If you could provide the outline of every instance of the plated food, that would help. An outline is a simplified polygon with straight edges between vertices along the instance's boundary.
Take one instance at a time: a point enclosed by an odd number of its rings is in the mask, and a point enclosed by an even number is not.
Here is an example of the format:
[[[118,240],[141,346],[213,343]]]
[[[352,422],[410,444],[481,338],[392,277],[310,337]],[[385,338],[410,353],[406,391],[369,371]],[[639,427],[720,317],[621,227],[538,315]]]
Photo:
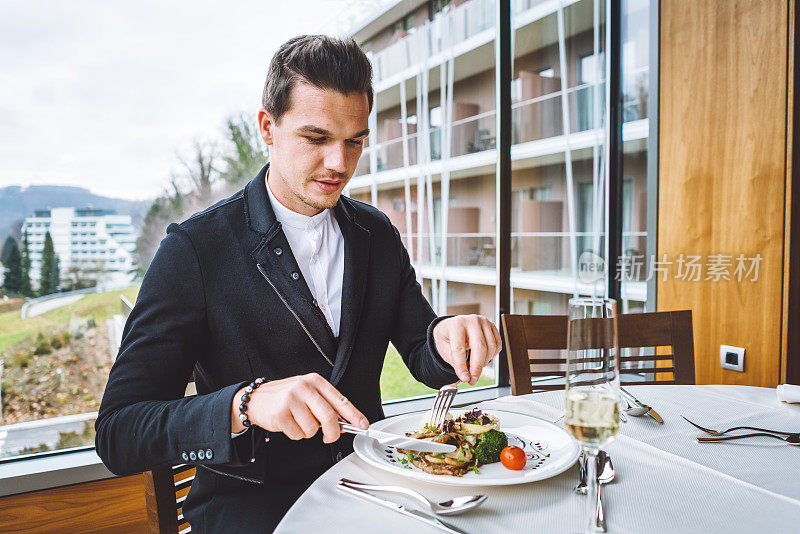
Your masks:
[[[406,432],[407,436],[417,439],[454,445],[458,448],[452,453],[424,453],[400,448],[397,450],[407,456],[401,460],[405,465],[410,464],[429,474],[438,475],[447,475],[459,477],[471,471],[477,473],[480,466],[500,462],[502,450],[508,446],[508,437],[501,431],[499,418],[476,408],[455,418],[449,413],[441,427],[432,428],[425,424],[419,432]]]
[[[453,465],[453,475],[449,468],[441,469],[442,463],[416,461],[419,465],[434,466],[423,470],[408,455],[424,458],[422,454],[386,446],[367,436],[355,436],[354,449],[359,459],[371,466],[404,477],[430,483],[454,486],[493,486],[523,484],[552,477],[564,471],[576,462],[580,452],[580,446],[564,429],[546,420],[530,415],[498,409],[480,413],[480,419],[470,418],[469,414],[478,415],[473,411],[454,410],[452,415],[453,427],[437,433],[425,428],[419,413],[405,414],[375,422],[371,425],[372,429],[409,436],[431,434],[427,439],[433,439],[444,433],[456,433],[469,443],[473,440],[468,436],[477,436],[470,450],[476,457],[479,453],[480,435],[488,435],[489,428],[503,433],[508,441],[508,446],[518,447],[524,451],[525,464],[521,470],[509,469],[499,462],[489,463],[478,462],[477,473],[474,468],[476,459],[452,458],[458,465]],[[444,461],[444,465],[452,465],[442,458],[433,458]],[[482,416],[489,418],[488,424]]]

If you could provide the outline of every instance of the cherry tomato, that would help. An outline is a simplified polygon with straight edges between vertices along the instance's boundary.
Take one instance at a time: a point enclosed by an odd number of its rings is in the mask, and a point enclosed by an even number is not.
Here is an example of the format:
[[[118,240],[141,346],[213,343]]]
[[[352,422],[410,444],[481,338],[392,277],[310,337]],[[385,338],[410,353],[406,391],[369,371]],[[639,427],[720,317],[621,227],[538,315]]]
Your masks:
[[[501,452],[501,458],[500,460],[503,466],[511,470],[521,470],[525,467],[527,459],[523,449],[513,446],[506,446]]]

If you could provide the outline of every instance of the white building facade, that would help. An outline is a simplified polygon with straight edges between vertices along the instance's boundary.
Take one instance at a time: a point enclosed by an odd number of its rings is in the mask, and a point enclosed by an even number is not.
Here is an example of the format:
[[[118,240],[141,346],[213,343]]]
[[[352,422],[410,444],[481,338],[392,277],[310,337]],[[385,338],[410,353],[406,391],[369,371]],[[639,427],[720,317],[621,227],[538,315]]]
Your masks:
[[[46,233],[50,232],[56,253],[59,259],[62,284],[68,283],[80,273],[80,277],[96,280],[98,284],[117,285],[129,282],[134,278],[134,260],[133,255],[137,238],[129,215],[117,215],[112,211],[87,208],[64,207],[36,211],[33,217],[25,218],[22,229],[23,235],[27,233],[31,264],[30,276],[33,285],[38,287],[42,262],[42,254]]]

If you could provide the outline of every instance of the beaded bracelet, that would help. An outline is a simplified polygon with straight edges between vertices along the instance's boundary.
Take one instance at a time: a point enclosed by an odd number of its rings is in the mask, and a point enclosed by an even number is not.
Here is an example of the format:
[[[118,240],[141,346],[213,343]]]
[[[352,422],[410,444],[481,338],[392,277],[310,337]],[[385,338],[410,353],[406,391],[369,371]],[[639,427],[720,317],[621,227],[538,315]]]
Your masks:
[[[267,382],[266,377],[259,377],[244,388],[245,392],[241,399],[241,403],[239,406],[239,417],[243,425],[248,429],[252,424],[249,419],[247,413],[248,403],[251,397],[251,394],[261,385]]]

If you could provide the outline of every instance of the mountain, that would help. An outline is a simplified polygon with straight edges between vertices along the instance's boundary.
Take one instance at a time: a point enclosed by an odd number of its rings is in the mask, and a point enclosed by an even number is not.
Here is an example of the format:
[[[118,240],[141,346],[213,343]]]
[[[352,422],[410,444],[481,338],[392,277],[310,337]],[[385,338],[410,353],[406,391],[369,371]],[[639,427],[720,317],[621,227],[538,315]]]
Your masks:
[[[138,232],[141,228],[144,216],[152,201],[135,201],[99,196],[84,188],[71,186],[39,185],[24,186],[8,186],[0,189],[0,241],[4,240],[6,235],[12,235],[19,238],[20,228],[24,218],[33,215],[34,210],[61,207],[87,207],[114,210],[119,214],[126,214],[132,216],[133,225]]]

